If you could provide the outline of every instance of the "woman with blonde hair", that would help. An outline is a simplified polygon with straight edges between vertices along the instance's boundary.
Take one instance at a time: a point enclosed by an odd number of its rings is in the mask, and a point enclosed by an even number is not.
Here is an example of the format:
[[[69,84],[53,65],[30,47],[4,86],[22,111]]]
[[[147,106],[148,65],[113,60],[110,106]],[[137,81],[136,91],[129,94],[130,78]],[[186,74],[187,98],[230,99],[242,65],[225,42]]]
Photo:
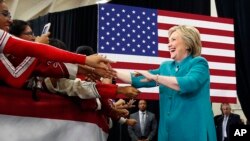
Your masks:
[[[210,76],[208,63],[206,59],[201,56],[201,46],[200,33],[195,27],[184,25],[180,25],[178,26],[174,26],[169,29],[169,42],[168,47],[170,54],[172,60],[163,62],[158,69],[146,71],[139,71],[134,74],[130,74],[118,71],[118,78],[128,83],[131,83],[135,88],[146,87],[154,87],[159,85],[160,117],[158,135],[158,141],[216,141],[216,135],[210,98]]]

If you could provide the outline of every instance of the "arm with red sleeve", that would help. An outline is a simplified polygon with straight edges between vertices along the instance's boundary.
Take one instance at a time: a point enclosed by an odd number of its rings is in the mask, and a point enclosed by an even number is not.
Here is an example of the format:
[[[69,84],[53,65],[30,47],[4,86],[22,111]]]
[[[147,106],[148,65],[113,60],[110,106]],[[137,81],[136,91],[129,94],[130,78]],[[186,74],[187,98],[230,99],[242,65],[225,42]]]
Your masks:
[[[84,64],[86,59],[86,56],[74,53],[60,49],[44,44],[37,43],[23,40],[10,35],[10,34],[0,29],[0,51],[1,53],[10,54],[14,55],[18,57],[24,57],[29,56],[47,60],[51,60],[55,61],[66,62],[82,64]]]

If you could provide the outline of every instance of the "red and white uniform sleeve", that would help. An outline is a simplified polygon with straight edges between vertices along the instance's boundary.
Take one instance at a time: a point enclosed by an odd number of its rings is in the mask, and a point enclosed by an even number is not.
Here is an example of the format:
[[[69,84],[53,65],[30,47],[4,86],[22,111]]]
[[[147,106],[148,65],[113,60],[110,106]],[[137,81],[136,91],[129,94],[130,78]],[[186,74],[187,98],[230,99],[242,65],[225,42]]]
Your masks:
[[[85,64],[86,56],[78,54],[77,54],[67,51],[53,47],[49,45],[37,43],[20,39],[10,35],[10,34],[0,29],[0,53],[9,54],[16,55],[14,56],[21,57],[28,56],[35,57],[41,59],[56,61],[63,62],[74,63],[81,64]]]

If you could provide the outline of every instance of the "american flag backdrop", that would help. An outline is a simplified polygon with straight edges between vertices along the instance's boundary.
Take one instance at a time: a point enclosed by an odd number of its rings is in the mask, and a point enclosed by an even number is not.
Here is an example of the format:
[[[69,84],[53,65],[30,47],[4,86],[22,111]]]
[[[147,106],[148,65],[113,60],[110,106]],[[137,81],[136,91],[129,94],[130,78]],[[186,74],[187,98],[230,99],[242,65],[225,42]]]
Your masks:
[[[201,33],[202,45],[202,56],[206,58],[209,62],[211,86],[210,93],[212,102],[223,102],[236,103],[236,81],[235,62],[234,39],[234,29],[233,20],[229,19],[211,17],[207,16],[183,13],[151,9],[110,4],[101,4],[98,9],[98,53],[107,55],[106,56],[110,59],[118,62],[111,65],[115,68],[130,71],[141,70],[145,70],[158,68],[159,64],[164,61],[169,60],[170,56],[167,45],[168,41],[168,29],[175,25],[191,25],[196,27]],[[139,98],[152,99],[158,99],[158,87],[153,88],[145,88],[139,89],[144,93],[139,96]],[[120,85],[126,85],[121,82]]]

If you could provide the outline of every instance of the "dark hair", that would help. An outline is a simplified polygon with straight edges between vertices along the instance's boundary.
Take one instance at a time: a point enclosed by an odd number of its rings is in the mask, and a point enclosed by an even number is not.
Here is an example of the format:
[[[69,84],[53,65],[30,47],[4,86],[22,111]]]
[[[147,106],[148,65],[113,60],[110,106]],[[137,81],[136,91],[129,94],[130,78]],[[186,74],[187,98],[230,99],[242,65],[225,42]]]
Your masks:
[[[58,39],[52,38],[50,38],[49,41],[49,45],[51,45],[58,48],[62,49],[67,50],[67,47],[65,43]]]
[[[94,54],[95,54],[95,53],[92,47],[88,46],[79,46],[78,48],[77,46],[76,53],[81,54],[85,54],[87,56]]]
[[[29,23],[25,21],[21,20],[15,20],[17,19],[13,20],[12,24],[10,26],[9,33],[15,36],[19,37],[23,32],[28,25],[29,27]]]

